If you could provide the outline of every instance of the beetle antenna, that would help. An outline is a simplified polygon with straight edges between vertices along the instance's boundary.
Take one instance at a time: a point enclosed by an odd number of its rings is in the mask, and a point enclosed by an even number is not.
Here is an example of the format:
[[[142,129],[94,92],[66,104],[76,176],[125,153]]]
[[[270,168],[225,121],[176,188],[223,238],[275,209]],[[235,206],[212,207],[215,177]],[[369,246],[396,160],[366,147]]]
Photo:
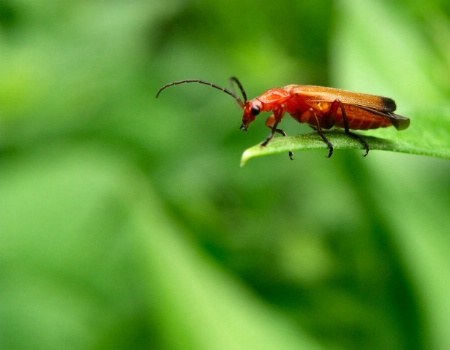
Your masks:
[[[157,93],[156,98],[158,98],[158,97],[163,90],[169,87],[186,83],[198,83],[210,86],[223,92],[233,97],[242,108],[246,105],[245,104],[235,93],[226,88],[221,87],[213,83],[202,80],[196,79],[188,79],[186,80],[176,81],[165,85],[162,87],[160,89]],[[230,79],[237,84],[241,91],[246,103],[247,99],[246,96],[245,91],[242,86],[242,85],[237,78],[233,77]]]
[[[244,103],[248,102],[247,101],[247,96],[242,84],[241,83],[238,79],[238,78],[233,76],[233,77],[230,78],[231,84],[235,83],[236,84],[237,84],[239,88],[244,99]]]

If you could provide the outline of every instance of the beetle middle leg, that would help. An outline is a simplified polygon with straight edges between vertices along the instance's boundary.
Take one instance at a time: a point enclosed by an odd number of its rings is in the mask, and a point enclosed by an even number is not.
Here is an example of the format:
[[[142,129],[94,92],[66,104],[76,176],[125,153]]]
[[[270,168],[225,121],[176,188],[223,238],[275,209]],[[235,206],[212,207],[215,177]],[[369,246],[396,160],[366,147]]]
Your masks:
[[[266,126],[270,128],[271,129],[271,133],[267,138],[261,145],[261,146],[265,146],[271,141],[274,136],[275,133],[278,133],[285,137],[287,136],[286,132],[282,129],[278,129],[277,126],[279,122],[276,122],[275,116],[273,115],[272,115],[267,118],[266,122]],[[289,159],[294,160],[294,154],[292,151],[288,151]]]
[[[325,135],[322,129],[322,127],[319,121],[318,117],[313,108],[309,108],[305,113],[308,113],[314,117],[316,123],[315,127],[311,125],[317,132],[321,137],[323,140],[327,145],[329,149],[329,154],[328,152],[327,158],[329,158],[332,156],[334,149],[333,145],[330,141]]]

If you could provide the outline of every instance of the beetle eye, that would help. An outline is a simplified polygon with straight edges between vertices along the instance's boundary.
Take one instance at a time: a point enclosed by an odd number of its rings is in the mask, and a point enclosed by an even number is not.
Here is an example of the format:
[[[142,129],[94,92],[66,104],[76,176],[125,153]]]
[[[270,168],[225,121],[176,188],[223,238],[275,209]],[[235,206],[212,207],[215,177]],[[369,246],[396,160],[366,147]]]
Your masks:
[[[260,112],[260,107],[256,106],[253,106],[251,110],[251,114],[254,116],[257,116]]]

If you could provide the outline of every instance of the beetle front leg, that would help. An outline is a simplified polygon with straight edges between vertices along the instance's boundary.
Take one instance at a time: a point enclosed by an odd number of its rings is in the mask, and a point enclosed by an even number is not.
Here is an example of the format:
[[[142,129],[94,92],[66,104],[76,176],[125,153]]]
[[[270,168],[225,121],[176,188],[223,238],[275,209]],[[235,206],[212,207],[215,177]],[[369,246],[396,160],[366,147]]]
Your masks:
[[[267,145],[272,139],[273,138],[276,131],[276,126],[279,124],[275,121],[275,117],[276,116],[272,115],[268,117],[266,121],[266,126],[270,128],[271,130],[271,132],[267,138],[261,145],[262,146],[267,146]]]
[[[271,133],[267,138],[261,145],[262,146],[266,146],[274,136],[275,133],[278,133],[285,137],[287,136],[286,132],[282,129],[278,129],[277,126],[279,122],[276,122],[275,116],[273,115],[272,115],[266,119],[266,126],[270,128],[271,129]],[[292,151],[288,151],[289,159],[294,160],[294,154]]]

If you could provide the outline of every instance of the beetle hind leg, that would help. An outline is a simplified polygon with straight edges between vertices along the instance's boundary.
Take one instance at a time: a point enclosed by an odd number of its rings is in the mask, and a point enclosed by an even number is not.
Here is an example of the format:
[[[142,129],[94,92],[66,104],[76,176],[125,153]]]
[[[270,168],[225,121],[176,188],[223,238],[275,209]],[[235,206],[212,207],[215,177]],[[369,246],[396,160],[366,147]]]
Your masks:
[[[346,130],[345,133],[349,136],[357,140],[363,145],[365,149],[365,154],[364,152],[363,157],[365,157],[368,155],[370,148],[368,143],[359,135]]]
[[[344,121],[345,133],[349,136],[359,141],[364,147],[366,152],[362,155],[365,157],[368,155],[370,149],[369,145],[362,137],[357,134],[350,132],[348,119],[346,114],[344,106],[340,103],[340,107],[342,114],[342,116]]]

